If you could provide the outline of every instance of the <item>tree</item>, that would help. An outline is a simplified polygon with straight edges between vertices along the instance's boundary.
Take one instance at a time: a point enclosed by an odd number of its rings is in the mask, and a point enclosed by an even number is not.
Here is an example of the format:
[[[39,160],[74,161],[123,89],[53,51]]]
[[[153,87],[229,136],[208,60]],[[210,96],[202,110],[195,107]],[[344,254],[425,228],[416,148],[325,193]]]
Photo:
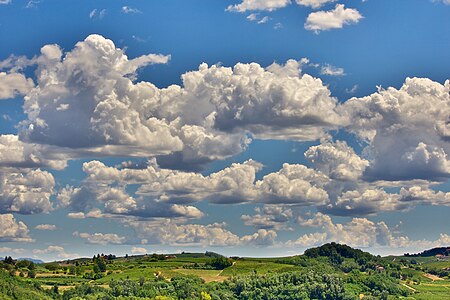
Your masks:
[[[34,269],[32,271],[31,269],[28,273],[28,277],[31,278],[35,278],[36,277],[36,273]]]
[[[231,260],[225,257],[221,256],[220,257],[216,257],[211,260],[211,261],[207,263],[209,265],[215,269],[219,270],[224,269],[232,265],[232,264]]]
[[[4,263],[7,264],[13,265],[14,263],[14,261],[11,256],[5,256]]]
[[[76,267],[72,265],[69,267],[69,274],[72,275],[76,275]]]
[[[100,273],[101,271],[98,265],[99,264],[95,264],[94,263],[93,268],[94,273]]]
[[[106,270],[106,263],[104,259],[103,258],[99,258],[101,259],[98,259],[97,264],[101,272],[105,272]]]
[[[105,272],[107,267],[106,268],[106,263],[104,259],[103,258],[99,258],[94,261],[93,269],[94,273],[100,273]]]

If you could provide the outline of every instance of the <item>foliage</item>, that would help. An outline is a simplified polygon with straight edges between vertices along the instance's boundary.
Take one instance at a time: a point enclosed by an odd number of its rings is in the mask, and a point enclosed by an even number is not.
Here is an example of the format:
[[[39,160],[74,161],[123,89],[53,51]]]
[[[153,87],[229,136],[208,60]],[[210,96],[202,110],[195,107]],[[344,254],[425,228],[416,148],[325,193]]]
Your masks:
[[[231,260],[227,258],[222,256],[217,256],[219,257],[216,257],[207,263],[207,265],[208,265],[215,269],[220,270],[224,269],[230,266],[232,266],[232,262]]]

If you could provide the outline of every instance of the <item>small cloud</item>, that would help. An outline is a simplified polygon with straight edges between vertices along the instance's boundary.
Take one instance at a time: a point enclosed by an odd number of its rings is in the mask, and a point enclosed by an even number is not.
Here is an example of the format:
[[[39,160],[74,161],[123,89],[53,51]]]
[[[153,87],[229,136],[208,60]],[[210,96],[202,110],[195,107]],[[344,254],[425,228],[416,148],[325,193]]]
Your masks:
[[[358,84],[356,84],[350,89],[347,88],[346,91],[345,89],[346,93],[350,94],[354,94],[358,89],[359,88]]]
[[[258,13],[251,13],[246,17],[248,21],[255,22],[258,24],[263,24],[268,22],[271,18],[267,16],[259,17],[260,14]]]
[[[279,22],[274,25],[274,29],[277,30],[283,28],[283,24]]]
[[[310,7],[310,8],[315,9],[322,7],[322,6],[332,2],[336,2],[338,0],[296,0],[296,3],[299,5]]]
[[[57,229],[56,225],[50,224],[40,224],[35,227],[35,229],[40,230],[55,231]]]
[[[28,2],[26,6],[27,9],[34,8],[38,7],[36,6],[42,1],[35,0],[32,0],[28,1]]]
[[[106,9],[102,9],[99,14],[99,19],[103,19],[106,14],[107,10],[106,12]]]
[[[135,14],[142,13],[142,11],[138,10],[140,9],[130,7],[128,6],[123,6],[121,10],[123,12],[121,13],[130,14]]]
[[[147,41],[147,40],[138,36],[134,35],[132,35],[132,38],[136,41],[142,43],[146,43]]]
[[[52,255],[56,255],[56,257],[65,259],[74,258],[79,256],[79,254],[75,253],[67,253],[64,248],[65,247],[55,245],[51,245],[44,249],[34,249],[32,250],[33,254],[38,255],[46,255],[50,254]]]
[[[327,65],[322,66],[320,72],[320,74],[330,76],[342,76],[346,75],[344,69],[342,68],[336,67],[329,64],[325,64]]]
[[[69,213],[67,214],[68,218],[77,219],[84,219],[86,217],[84,213],[82,212],[77,212],[75,213]]]
[[[300,64],[302,65],[306,65],[310,63],[310,62],[309,58],[305,57],[304,57],[300,59]]]
[[[11,0],[0,0],[0,6],[2,4],[7,5],[5,4],[9,4],[13,1]]]
[[[93,9],[89,14],[89,18],[91,19],[94,18],[97,13],[97,9]]]
[[[314,12],[309,14],[304,25],[304,29],[313,31],[317,34],[322,31],[333,29],[340,29],[345,25],[354,24],[358,23],[363,17],[358,10],[350,8],[345,8],[344,4],[337,4],[334,10],[326,11],[322,11]]]
[[[9,122],[13,120],[12,119],[8,114],[3,114],[2,117],[4,120]]]
[[[265,16],[256,23],[258,24],[262,24],[266,23],[271,19],[267,16]]]
[[[144,254],[148,253],[147,249],[142,247],[132,247],[132,251],[131,249],[132,254]]]
[[[260,14],[256,13],[251,13],[251,14],[247,16],[247,20],[252,21],[256,21],[258,19],[258,15]]]
[[[89,14],[89,18],[91,19],[95,19],[95,18],[99,19],[103,19],[106,15],[107,11],[106,9],[97,10],[99,9],[93,9]]]

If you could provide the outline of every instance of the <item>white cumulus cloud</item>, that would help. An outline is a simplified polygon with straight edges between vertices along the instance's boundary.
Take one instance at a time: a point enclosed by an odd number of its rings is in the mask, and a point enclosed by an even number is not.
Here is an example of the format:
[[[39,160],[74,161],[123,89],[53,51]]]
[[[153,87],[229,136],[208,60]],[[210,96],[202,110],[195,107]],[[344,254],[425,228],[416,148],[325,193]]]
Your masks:
[[[339,29],[346,25],[351,24],[358,23],[363,17],[358,10],[350,8],[345,8],[344,4],[337,4],[334,10],[327,11],[323,11],[313,12],[309,14],[306,21],[304,25],[305,29],[317,32],[333,29]]]
[[[21,221],[17,221],[12,214],[0,214],[0,242],[31,242],[35,241],[29,236],[29,230],[26,224]]]

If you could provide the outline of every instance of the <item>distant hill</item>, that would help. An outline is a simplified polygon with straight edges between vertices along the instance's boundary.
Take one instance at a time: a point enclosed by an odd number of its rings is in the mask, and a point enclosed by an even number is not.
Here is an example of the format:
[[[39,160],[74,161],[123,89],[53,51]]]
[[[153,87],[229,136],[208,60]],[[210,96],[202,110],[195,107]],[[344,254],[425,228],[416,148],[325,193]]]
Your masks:
[[[315,258],[321,256],[332,257],[337,255],[341,256],[345,258],[350,258],[357,259],[364,258],[368,260],[373,260],[377,259],[377,257],[367,252],[357,249],[351,247],[344,244],[340,244],[332,242],[333,243],[328,243],[323,245],[319,247],[307,249],[303,254],[311,258]]]
[[[450,255],[450,246],[446,247],[440,247],[434,248],[427,250],[423,250],[425,251],[415,254],[411,254],[407,253],[403,256],[412,257],[429,257],[437,255],[441,255],[448,256]]]
[[[41,264],[45,262],[39,259],[27,258],[19,258],[16,260],[21,261],[25,260],[30,261],[36,264]]]

